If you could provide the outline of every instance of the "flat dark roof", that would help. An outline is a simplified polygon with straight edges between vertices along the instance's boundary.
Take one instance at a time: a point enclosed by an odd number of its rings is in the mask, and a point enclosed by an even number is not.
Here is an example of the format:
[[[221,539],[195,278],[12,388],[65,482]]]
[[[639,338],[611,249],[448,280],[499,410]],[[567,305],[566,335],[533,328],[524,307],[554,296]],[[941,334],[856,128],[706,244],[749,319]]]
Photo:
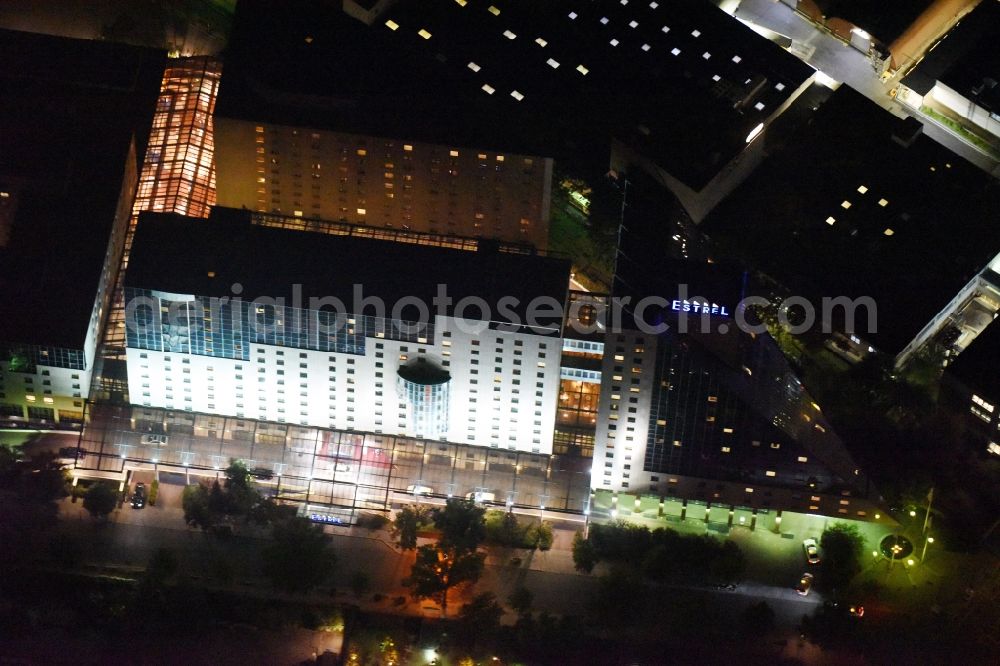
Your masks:
[[[130,140],[137,133],[138,159],[142,158],[166,58],[162,51],[121,45],[0,30],[0,189],[7,194],[9,227],[0,239],[0,338],[6,342],[83,348],[129,156]]]
[[[511,309],[524,319],[528,302],[538,297],[549,297],[559,304],[565,303],[571,263],[566,259],[499,252],[494,244],[481,243],[478,252],[370,239],[282,229],[251,224],[250,211],[216,207],[208,221],[167,214],[142,213],[136,234],[126,277],[126,286],[176,293],[211,297],[234,296],[232,284],[240,283],[244,301],[261,297],[286,298],[286,305],[292,305],[294,285],[300,285],[304,308],[311,297],[336,297],[354,314],[363,314],[354,307],[354,285],[360,285],[365,296],[382,298],[388,314],[402,298],[417,297],[435,313],[434,300],[440,284],[447,285],[447,295],[453,299],[449,315],[463,298],[476,297],[486,300],[496,320],[507,321],[497,315],[501,297],[517,298]],[[553,326],[556,335],[562,319],[539,316],[540,325]],[[463,312],[468,319],[481,319],[481,309],[471,306]],[[417,320],[415,307],[402,309],[403,319]]]
[[[891,136],[901,121],[846,86],[839,89],[817,113],[813,123],[803,128],[711,214],[703,226],[714,240],[744,258],[748,264],[775,279],[793,293],[818,301],[823,297],[873,297],[877,304],[877,333],[868,335],[866,317],[860,317],[855,327],[860,336],[874,342],[883,352],[898,353],[1000,249],[1000,228],[996,223],[996,211],[1000,209],[1000,184],[928,137],[920,136],[907,148],[893,141]]]
[[[1000,375],[996,372],[1000,364],[1000,328],[995,322],[986,328],[948,367],[946,372],[966,386],[971,391],[982,394],[986,398],[994,401],[1000,398]]]
[[[749,131],[772,113],[812,74],[812,69],[706,1],[694,0],[597,4],[566,0],[499,4],[496,16],[485,3],[400,0],[370,28],[344,14],[337,3],[300,0],[283,3],[279,12],[271,2],[240,1],[216,110],[219,116],[323,127],[368,134],[537,154],[594,160],[606,164],[612,135],[640,146],[645,153],[697,190],[744,147]],[[752,102],[739,109],[733,107],[755,89]]]
[[[930,49],[916,67],[907,74],[902,83],[922,95],[927,94],[939,80],[961,94],[973,98],[973,88],[981,86],[986,78],[1000,81],[1000,51],[996,43],[1000,36],[1000,2],[988,0],[981,3],[958,23]],[[1000,89],[985,87],[983,96],[984,108],[1000,109]]]

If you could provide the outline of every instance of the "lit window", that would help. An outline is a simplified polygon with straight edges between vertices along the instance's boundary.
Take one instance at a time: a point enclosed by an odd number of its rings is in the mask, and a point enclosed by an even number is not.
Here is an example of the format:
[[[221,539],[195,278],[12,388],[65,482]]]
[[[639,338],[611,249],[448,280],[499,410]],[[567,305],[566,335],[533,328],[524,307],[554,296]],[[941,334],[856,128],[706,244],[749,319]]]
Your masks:
[[[883,207],[887,206],[889,202],[885,199],[883,198],[878,201],[879,206]]]
[[[712,76],[712,80],[715,82],[717,82],[722,79],[721,78],[718,74],[716,74]]]
[[[635,21],[635,20],[631,20],[633,21],[630,21],[629,26],[634,29],[638,27],[638,22]]]
[[[741,62],[742,58],[738,55],[736,55],[732,58],[732,62],[737,63],[737,64]]]
[[[577,66],[576,70],[583,75],[584,75],[588,74],[589,70],[583,65],[582,64]]]
[[[845,209],[849,209],[852,205],[850,201],[846,200],[845,200],[841,203],[841,207]]]
[[[502,155],[497,155],[496,157],[496,161],[499,162],[503,162],[505,161],[505,157]]]
[[[987,410],[991,413],[993,413],[995,408],[991,403],[989,403],[977,395],[973,395],[972,398],[973,403],[981,406]]]
[[[696,29],[691,32],[691,35],[696,38],[700,36],[700,34],[701,34],[699,30]]]
[[[668,33],[670,29],[669,27],[664,25],[661,29],[661,30],[664,34]]]
[[[857,192],[864,194],[868,191],[868,187],[865,186],[865,185],[861,185],[857,188]]]
[[[675,47],[671,51],[671,53],[675,56],[679,55],[681,52],[681,50],[680,49]]]
[[[479,153],[478,155],[478,159],[480,160],[484,160],[487,159],[487,155],[482,153]]]
[[[655,9],[658,7],[658,3],[654,1],[649,4],[649,6],[651,9]]]
[[[609,43],[613,46],[617,46],[619,43],[620,42],[616,39],[612,39]]]
[[[648,52],[651,48],[652,47],[648,44],[643,44],[641,48],[643,51]]]
[[[547,64],[554,69],[559,67],[559,62],[551,58],[547,59]]]
[[[390,29],[394,31],[398,29],[399,28],[399,24],[398,24],[394,21],[390,19],[386,21],[385,25]]]
[[[753,493],[754,491],[754,489],[750,487],[745,487],[745,492],[749,493]]]
[[[609,19],[605,17],[603,17],[600,19],[600,23],[604,25],[606,25],[609,23]]]
[[[724,427],[723,432],[727,434],[731,434],[733,433],[733,429],[731,428],[725,428]]]
[[[365,215],[366,213],[366,209],[364,208],[357,208],[357,214],[360,215]]]
[[[468,68],[474,72],[479,72],[481,68],[479,65],[474,62],[469,62],[467,66]]]
[[[359,147],[356,152],[358,156],[366,156],[367,152],[365,149],[360,149]]]
[[[515,90],[511,92],[511,96],[518,101],[520,101],[524,98],[523,94],[516,90]]]
[[[758,102],[754,105],[756,110],[761,111],[765,108],[765,106],[762,102]]]
[[[779,92],[784,90],[786,86],[783,83],[779,82],[775,84],[775,89],[779,91]]]
[[[705,51],[702,56],[704,58],[703,59],[707,60],[711,58],[711,56],[710,52]]]
[[[449,154],[451,157],[458,157],[459,155],[459,151],[455,150],[451,150],[450,149]]]
[[[431,33],[425,29],[422,28],[419,32],[418,30],[418,35],[427,40],[431,38]]]
[[[303,215],[303,211],[299,210],[294,210],[293,213],[294,216],[298,217],[302,217]]]
[[[482,90],[491,95],[495,92],[494,88],[488,84],[484,84],[481,88]]]
[[[516,38],[516,34],[509,30],[509,29],[504,31],[503,35],[510,40],[514,40]]]
[[[574,12],[570,12],[568,15],[568,16],[571,20],[575,20],[577,18],[577,14]]]
[[[535,39],[535,43],[544,48],[545,47],[547,46],[547,41],[540,37]]]
[[[488,9],[489,12],[495,16],[497,16],[500,14],[500,10],[495,6],[491,5]]]
[[[808,458],[804,456],[800,456],[797,458],[798,462],[803,463],[807,462]]]
[[[767,470],[765,473],[767,477],[775,477],[776,475],[775,471]]]
[[[413,146],[408,144],[404,144],[403,147],[404,151],[405,151],[409,152],[413,150]]]
[[[826,223],[830,225],[834,225],[836,221],[834,217],[830,216],[826,219]]]

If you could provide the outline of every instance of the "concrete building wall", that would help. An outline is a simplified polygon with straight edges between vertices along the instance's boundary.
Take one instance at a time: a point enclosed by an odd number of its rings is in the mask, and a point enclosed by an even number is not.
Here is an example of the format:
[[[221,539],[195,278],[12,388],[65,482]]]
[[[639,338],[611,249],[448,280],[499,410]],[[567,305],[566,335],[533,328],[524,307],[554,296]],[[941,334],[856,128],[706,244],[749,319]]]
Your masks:
[[[464,147],[454,147],[221,118],[216,118],[215,133],[218,205],[295,216],[441,234],[493,238],[515,243],[529,243],[542,250],[547,247],[552,169],[552,158],[491,152]]]

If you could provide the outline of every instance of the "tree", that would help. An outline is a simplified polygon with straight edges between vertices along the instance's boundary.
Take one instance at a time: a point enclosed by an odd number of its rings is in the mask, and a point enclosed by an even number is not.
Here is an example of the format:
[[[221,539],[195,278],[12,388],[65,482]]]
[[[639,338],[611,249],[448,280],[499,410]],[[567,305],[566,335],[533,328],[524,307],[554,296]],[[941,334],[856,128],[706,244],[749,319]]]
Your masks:
[[[444,545],[443,541],[437,545],[425,545],[416,549],[416,558],[409,577],[403,581],[404,585],[410,588],[412,596],[417,599],[433,599],[441,605],[442,617],[447,615],[447,596],[450,589],[456,586],[477,581],[482,574],[485,556],[477,551],[461,550]]]
[[[101,481],[96,483],[91,486],[84,497],[83,506],[95,519],[105,519],[116,507],[118,500],[118,491],[106,482]]]
[[[202,484],[193,484],[185,487],[182,496],[182,503],[185,521],[188,525],[207,530],[217,523],[217,516],[210,506],[210,493],[207,487]]]
[[[845,587],[861,569],[861,559],[865,546],[865,541],[856,525],[840,522],[832,525],[823,532],[820,541],[823,550],[822,557],[822,565],[825,581],[831,588],[836,589]]]
[[[581,532],[577,532],[574,537],[572,550],[574,563],[577,570],[587,573],[590,573],[598,562],[598,556],[595,548],[589,539],[584,539]]]
[[[404,550],[415,550],[417,542],[417,534],[421,525],[425,519],[425,513],[420,507],[403,507],[397,514],[393,522],[393,531],[398,541],[399,546]]]
[[[449,498],[444,508],[434,510],[434,524],[441,532],[440,543],[447,548],[452,548],[458,551],[475,551],[485,538],[486,534],[484,520],[485,508],[476,505],[473,501],[455,498]]]
[[[530,616],[533,602],[533,596],[530,590],[523,586],[518,586],[508,597],[508,604],[520,618]]]
[[[278,589],[293,593],[304,593],[327,581],[333,572],[335,564],[334,552],[327,547],[329,539],[320,526],[312,524],[308,519],[296,517],[287,521],[275,524],[272,531],[273,541],[263,549],[263,572]]]
[[[481,649],[492,642],[500,628],[500,619],[504,612],[493,592],[485,592],[478,595],[469,603],[464,604],[459,612],[459,620],[456,627],[459,635],[459,643],[467,647],[474,646]]]

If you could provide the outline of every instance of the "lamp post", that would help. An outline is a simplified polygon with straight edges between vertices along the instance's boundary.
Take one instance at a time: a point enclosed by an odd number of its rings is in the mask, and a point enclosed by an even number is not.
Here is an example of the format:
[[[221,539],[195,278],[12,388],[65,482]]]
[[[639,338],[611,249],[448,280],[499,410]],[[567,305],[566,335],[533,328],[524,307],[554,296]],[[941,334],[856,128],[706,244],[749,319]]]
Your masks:
[[[924,543],[920,560],[922,564],[925,560],[928,544],[934,542],[934,538],[930,536],[927,536]]]
[[[894,543],[890,550],[892,554],[890,558],[890,565],[889,570],[891,571],[894,563],[897,558],[898,554],[902,551],[902,547],[898,543]]]

